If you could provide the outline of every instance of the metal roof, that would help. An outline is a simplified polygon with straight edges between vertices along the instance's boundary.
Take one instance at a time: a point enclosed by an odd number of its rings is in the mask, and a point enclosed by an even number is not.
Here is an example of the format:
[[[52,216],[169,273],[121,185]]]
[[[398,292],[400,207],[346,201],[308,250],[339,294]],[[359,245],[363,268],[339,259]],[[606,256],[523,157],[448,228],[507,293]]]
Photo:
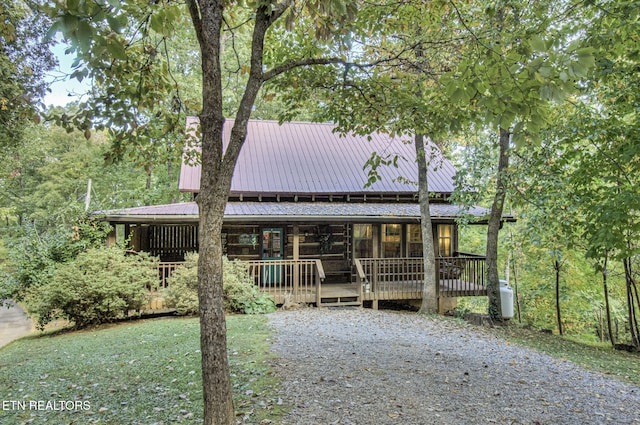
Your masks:
[[[417,184],[402,181],[417,182],[418,178],[415,150],[412,137],[392,137],[379,133],[374,133],[367,136],[348,135],[342,136],[334,132],[335,125],[324,123],[290,122],[280,124],[276,121],[249,120],[248,135],[236,165],[231,188],[231,194],[284,194],[288,195],[325,194],[361,194],[382,193],[393,194],[417,192]],[[453,178],[456,172],[452,163],[445,158],[435,144],[429,142],[434,156],[428,170],[429,191],[437,193],[448,194],[453,192]],[[365,189],[368,178],[367,171],[362,168],[374,152],[390,159],[397,157],[397,167],[381,165],[377,170],[381,179]],[[179,189],[186,192],[198,192],[200,185],[200,165],[186,165],[181,166]],[[226,120],[223,131],[223,144],[226,149],[234,120]],[[193,129],[197,126],[198,118],[189,116],[186,127]]]
[[[420,217],[419,205],[406,203],[356,203],[322,202],[229,202],[226,207],[224,217],[225,222],[238,222],[307,221],[361,221],[365,222],[382,221],[386,222],[401,221],[419,221]],[[198,205],[194,202],[130,208],[121,210],[104,211],[96,213],[103,215],[109,222],[134,223],[192,223],[198,221]],[[439,203],[430,205],[431,218],[435,220],[452,220],[461,215],[468,214],[479,219],[488,217],[488,208],[474,207],[468,210],[458,205]]]

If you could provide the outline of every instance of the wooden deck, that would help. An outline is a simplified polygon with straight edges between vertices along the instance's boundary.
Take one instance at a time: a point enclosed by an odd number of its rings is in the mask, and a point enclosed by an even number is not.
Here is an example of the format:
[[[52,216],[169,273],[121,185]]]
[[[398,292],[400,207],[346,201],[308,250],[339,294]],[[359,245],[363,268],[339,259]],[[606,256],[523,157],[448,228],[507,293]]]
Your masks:
[[[247,261],[249,273],[260,291],[269,293],[277,304],[288,302],[311,304],[321,307],[343,305],[362,305],[363,301],[373,301],[375,307],[378,301],[391,300],[422,300],[423,267],[421,258],[398,258],[390,259],[362,258],[354,260],[352,282],[334,283],[325,283],[325,272],[321,260],[271,260]],[[437,258],[436,263],[438,286],[436,295],[440,298],[453,298],[463,296],[486,296],[487,292],[484,283],[484,257],[465,254],[457,257]],[[166,287],[166,279],[179,263],[161,263],[159,271],[162,283],[161,287]]]

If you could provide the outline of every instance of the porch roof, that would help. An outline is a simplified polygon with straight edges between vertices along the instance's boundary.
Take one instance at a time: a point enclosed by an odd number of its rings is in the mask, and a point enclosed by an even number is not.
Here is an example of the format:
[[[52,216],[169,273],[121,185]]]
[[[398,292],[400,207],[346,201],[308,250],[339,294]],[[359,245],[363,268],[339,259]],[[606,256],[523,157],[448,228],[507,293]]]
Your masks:
[[[296,222],[310,221],[391,222],[418,222],[420,218],[419,204],[383,203],[296,202],[229,202],[225,208],[224,222],[252,222],[250,223],[281,221]],[[138,207],[126,209],[96,212],[96,215],[103,215],[106,221],[114,223],[151,223],[164,224],[193,223],[198,221],[198,205],[194,202]],[[462,215],[470,215],[474,222],[485,222],[490,210],[475,206],[466,211],[462,206],[443,203],[430,204],[431,219],[437,221],[450,221]],[[512,221],[513,217],[505,216],[506,221]]]

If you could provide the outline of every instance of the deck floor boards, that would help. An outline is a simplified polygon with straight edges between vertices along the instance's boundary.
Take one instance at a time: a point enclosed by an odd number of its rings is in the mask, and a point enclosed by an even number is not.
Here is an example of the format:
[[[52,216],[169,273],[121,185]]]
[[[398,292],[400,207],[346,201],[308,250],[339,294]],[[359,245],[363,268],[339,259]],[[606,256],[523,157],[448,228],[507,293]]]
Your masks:
[[[399,282],[390,282],[378,283],[377,288],[371,287],[369,292],[362,291],[362,300],[393,300],[422,299],[421,282],[411,281]],[[469,282],[453,279],[440,279],[440,291],[441,297],[476,296],[486,296],[486,287]],[[346,298],[359,296],[359,289],[355,283],[347,283],[341,284],[334,283],[321,285],[321,298]],[[277,304],[283,303],[286,296],[290,294],[295,302],[316,303],[315,286],[307,289],[299,289],[293,293],[285,289],[267,290]]]

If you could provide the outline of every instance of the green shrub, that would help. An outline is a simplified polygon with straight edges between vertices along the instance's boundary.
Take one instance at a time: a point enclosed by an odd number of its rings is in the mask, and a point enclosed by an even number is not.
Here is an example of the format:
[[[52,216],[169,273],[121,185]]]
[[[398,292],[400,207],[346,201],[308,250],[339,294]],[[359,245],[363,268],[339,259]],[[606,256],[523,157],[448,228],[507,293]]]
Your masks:
[[[32,223],[26,224],[19,229],[20,236],[10,240],[7,246],[8,262],[4,269],[9,273],[0,282],[0,294],[5,298],[11,298],[17,301],[22,301],[29,291],[37,291],[37,287],[50,282],[58,266],[73,260],[79,254],[91,248],[103,247],[110,228],[109,223],[96,221],[84,216],[73,220],[73,225],[61,225],[44,230],[40,230]]]
[[[74,322],[76,329],[113,321],[127,316],[130,310],[140,310],[148,300],[148,288],[158,285],[157,260],[145,254],[126,255],[125,251],[116,247],[103,247],[90,249],[78,255],[75,260],[59,265],[48,283],[30,289],[27,299],[27,306],[29,313],[36,317],[39,328],[58,317]]]
[[[179,315],[194,315],[198,314],[199,303],[198,302],[198,270],[197,266],[198,262],[198,253],[188,253],[185,258],[185,263],[175,269],[167,280],[168,286],[164,293],[164,305],[169,308],[174,308]]]
[[[225,256],[223,259],[224,273],[223,284],[225,308],[228,311],[247,314],[260,314],[272,312],[276,310],[276,305],[272,298],[266,293],[260,293],[257,288],[248,272],[248,264],[240,261],[229,261]]]
[[[223,278],[224,306],[227,311],[236,313],[253,314],[259,314],[272,312],[276,310],[276,305],[268,294],[259,292],[248,272],[248,265],[240,261],[231,261],[224,257],[223,262],[224,274]],[[198,254],[188,254],[184,264],[176,269],[168,280],[169,287],[165,292],[164,302],[167,307],[176,309],[178,314],[197,314],[198,310],[197,281],[197,272]]]

